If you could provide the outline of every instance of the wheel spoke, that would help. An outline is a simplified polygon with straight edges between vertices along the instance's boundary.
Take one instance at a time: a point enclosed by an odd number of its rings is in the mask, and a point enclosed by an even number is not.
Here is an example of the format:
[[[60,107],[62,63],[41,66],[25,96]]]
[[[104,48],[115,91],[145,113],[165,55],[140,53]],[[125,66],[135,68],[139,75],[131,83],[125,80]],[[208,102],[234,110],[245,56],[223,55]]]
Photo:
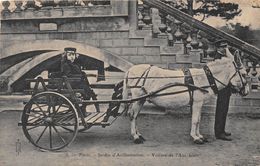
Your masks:
[[[45,113],[36,101],[33,101],[33,103],[37,105],[42,113],[43,113],[44,117],[45,116],[47,115]]]
[[[72,117],[74,114],[70,113],[72,114],[66,114],[59,118],[55,119],[56,121],[57,122],[64,121]]]
[[[32,115],[34,114],[26,113],[26,115],[34,117],[35,118],[33,118],[28,121],[31,121],[38,118],[38,119],[43,120],[44,117],[38,116]]]
[[[73,130],[62,125],[63,124],[58,124],[58,122],[56,125],[68,131],[73,132]]]
[[[52,106],[48,105],[47,111],[49,114],[50,116],[50,111],[51,107]]]
[[[32,123],[28,123],[27,121],[27,124],[30,124],[32,126],[33,125],[37,125],[44,121],[43,119],[38,119],[36,120]]]
[[[75,116],[72,114],[68,114],[65,118],[61,119],[64,121],[69,121]]]
[[[51,95],[47,95],[46,98],[46,100],[49,107],[52,103],[51,102]],[[49,111],[49,110],[48,109],[48,111]]]
[[[42,111],[40,111],[33,109],[29,112],[31,113],[31,112],[38,115],[44,115],[40,112]]]
[[[34,129],[43,125],[43,123],[38,123],[37,125],[30,128],[27,128],[28,131]]]
[[[64,144],[66,144],[66,142],[63,138],[60,133],[56,128],[54,125],[53,127],[55,131],[58,135]]]
[[[52,115],[55,111],[55,106],[52,106]]]
[[[45,104],[39,104],[37,101],[38,106],[36,105],[37,106],[33,106],[35,107],[31,109],[34,110],[39,107],[44,108],[42,107],[47,107],[49,105]],[[40,112],[39,110],[38,112]]]
[[[61,104],[63,107],[70,108],[70,106],[65,105]]]
[[[50,147],[52,150],[52,136],[51,125],[49,126],[49,130],[50,142]]]
[[[35,117],[30,119],[27,121],[27,123],[39,118]],[[35,122],[38,120],[34,121]]]
[[[68,108],[67,110],[63,110],[58,113],[65,113],[63,114],[70,112],[70,110]]]
[[[42,122],[44,122],[44,119],[39,119],[37,120],[32,123],[33,125],[37,125],[41,123]]]
[[[59,110],[63,104],[62,102],[58,107],[53,113],[54,117],[56,114]]]
[[[36,145],[37,144],[43,135],[46,130],[48,126],[46,126],[36,141]]]

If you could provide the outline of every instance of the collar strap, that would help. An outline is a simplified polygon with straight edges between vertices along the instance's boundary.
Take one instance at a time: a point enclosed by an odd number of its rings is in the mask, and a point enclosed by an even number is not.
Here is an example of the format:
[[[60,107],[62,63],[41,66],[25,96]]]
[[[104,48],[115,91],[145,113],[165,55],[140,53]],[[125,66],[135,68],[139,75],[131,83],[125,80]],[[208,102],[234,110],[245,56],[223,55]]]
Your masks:
[[[215,94],[218,94],[218,89],[214,78],[208,66],[206,64],[203,68],[208,80],[210,86]]]
[[[135,85],[134,86],[130,86],[130,88],[142,88],[145,84],[146,81],[151,68],[154,66],[152,65],[150,65],[142,74],[138,79]],[[143,82],[141,86],[138,86],[139,82],[140,84],[141,79],[143,79]]]
[[[187,68],[183,68],[182,71],[183,69],[184,77],[184,84],[186,85],[190,85],[188,84],[194,85],[193,77],[192,76],[190,70]]]

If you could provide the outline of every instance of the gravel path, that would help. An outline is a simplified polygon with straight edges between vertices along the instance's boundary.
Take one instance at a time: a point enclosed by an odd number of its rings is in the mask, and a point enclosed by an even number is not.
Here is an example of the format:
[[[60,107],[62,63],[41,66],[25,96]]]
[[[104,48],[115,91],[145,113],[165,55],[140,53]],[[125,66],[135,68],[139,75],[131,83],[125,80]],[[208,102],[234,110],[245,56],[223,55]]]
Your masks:
[[[66,148],[59,152],[42,152],[38,150],[31,144],[27,140],[23,135],[21,127],[16,126],[20,116],[21,111],[5,111],[0,113],[0,166],[25,166],[29,165],[42,166],[50,165],[53,166],[73,166],[89,166],[94,165],[98,166],[105,165],[122,165],[127,166],[138,165],[183,165],[187,166],[206,165],[233,165],[240,166],[249,165],[255,166],[260,165],[260,134],[259,129],[260,123],[260,119],[253,119],[246,116],[230,115],[228,121],[227,127],[228,131],[232,131],[233,142],[222,141],[214,139],[213,128],[214,117],[209,115],[203,115],[202,119],[201,132],[203,135],[209,138],[209,143],[202,145],[197,145],[193,144],[189,136],[190,124],[190,115],[141,115],[138,120],[140,131],[147,140],[144,144],[137,145],[131,140],[130,131],[130,127],[128,118],[123,116],[118,118],[113,125],[106,128],[94,127],[84,133],[79,133],[77,137],[70,147]],[[21,144],[21,151],[18,155],[16,151],[16,143],[18,139]]]

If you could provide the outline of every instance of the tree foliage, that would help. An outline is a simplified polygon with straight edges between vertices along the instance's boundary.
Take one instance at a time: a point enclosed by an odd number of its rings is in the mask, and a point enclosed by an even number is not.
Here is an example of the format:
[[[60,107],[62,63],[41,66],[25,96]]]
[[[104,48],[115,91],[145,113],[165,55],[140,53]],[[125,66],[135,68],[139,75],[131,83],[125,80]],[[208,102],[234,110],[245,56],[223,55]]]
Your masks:
[[[236,16],[240,14],[242,10],[240,9],[238,4],[234,3],[221,2],[220,0],[177,0],[173,2],[172,2],[174,6],[184,12],[189,14],[193,16],[201,15],[203,16],[202,20],[210,16],[222,17],[224,19],[228,20],[232,19]],[[171,0],[164,0],[167,1],[173,1]]]
[[[240,23],[230,23],[229,26],[225,26],[220,28],[222,30],[228,33],[233,35],[238,38],[244,41],[247,41],[245,42],[255,45],[253,44],[257,44],[253,42],[257,40],[254,35],[254,32],[250,29],[250,25],[243,25]]]

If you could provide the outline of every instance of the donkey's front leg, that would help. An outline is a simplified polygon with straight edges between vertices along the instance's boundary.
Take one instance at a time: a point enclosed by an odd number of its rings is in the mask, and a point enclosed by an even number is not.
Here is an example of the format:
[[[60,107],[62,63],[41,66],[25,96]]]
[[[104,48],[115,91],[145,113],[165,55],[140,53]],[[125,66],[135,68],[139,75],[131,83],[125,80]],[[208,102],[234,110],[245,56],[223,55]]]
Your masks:
[[[199,119],[198,123],[199,122],[197,125],[196,131],[196,135],[204,142],[208,142],[208,139],[201,135],[200,133],[200,129],[201,115],[201,110],[200,112]]]
[[[132,106],[131,110],[129,110],[129,114],[131,123],[131,135],[133,136],[134,142],[134,143],[139,144],[144,142],[142,141],[146,141],[145,140],[141,135],[138,130],[137,127],[136,123],[137,117],[144,103],[144,101],[136,101],[138,102],[134,102]]]
[[[198,122],[200,122],[201,110],[203,102],[201,101],[194,101],[192,108],[192,117],[191,130],[190,134],[193,139],[194,143],[199,144],[203,144],[204,142],[202,138],[204,137],[199,134],[199,127],[200,123]]]

